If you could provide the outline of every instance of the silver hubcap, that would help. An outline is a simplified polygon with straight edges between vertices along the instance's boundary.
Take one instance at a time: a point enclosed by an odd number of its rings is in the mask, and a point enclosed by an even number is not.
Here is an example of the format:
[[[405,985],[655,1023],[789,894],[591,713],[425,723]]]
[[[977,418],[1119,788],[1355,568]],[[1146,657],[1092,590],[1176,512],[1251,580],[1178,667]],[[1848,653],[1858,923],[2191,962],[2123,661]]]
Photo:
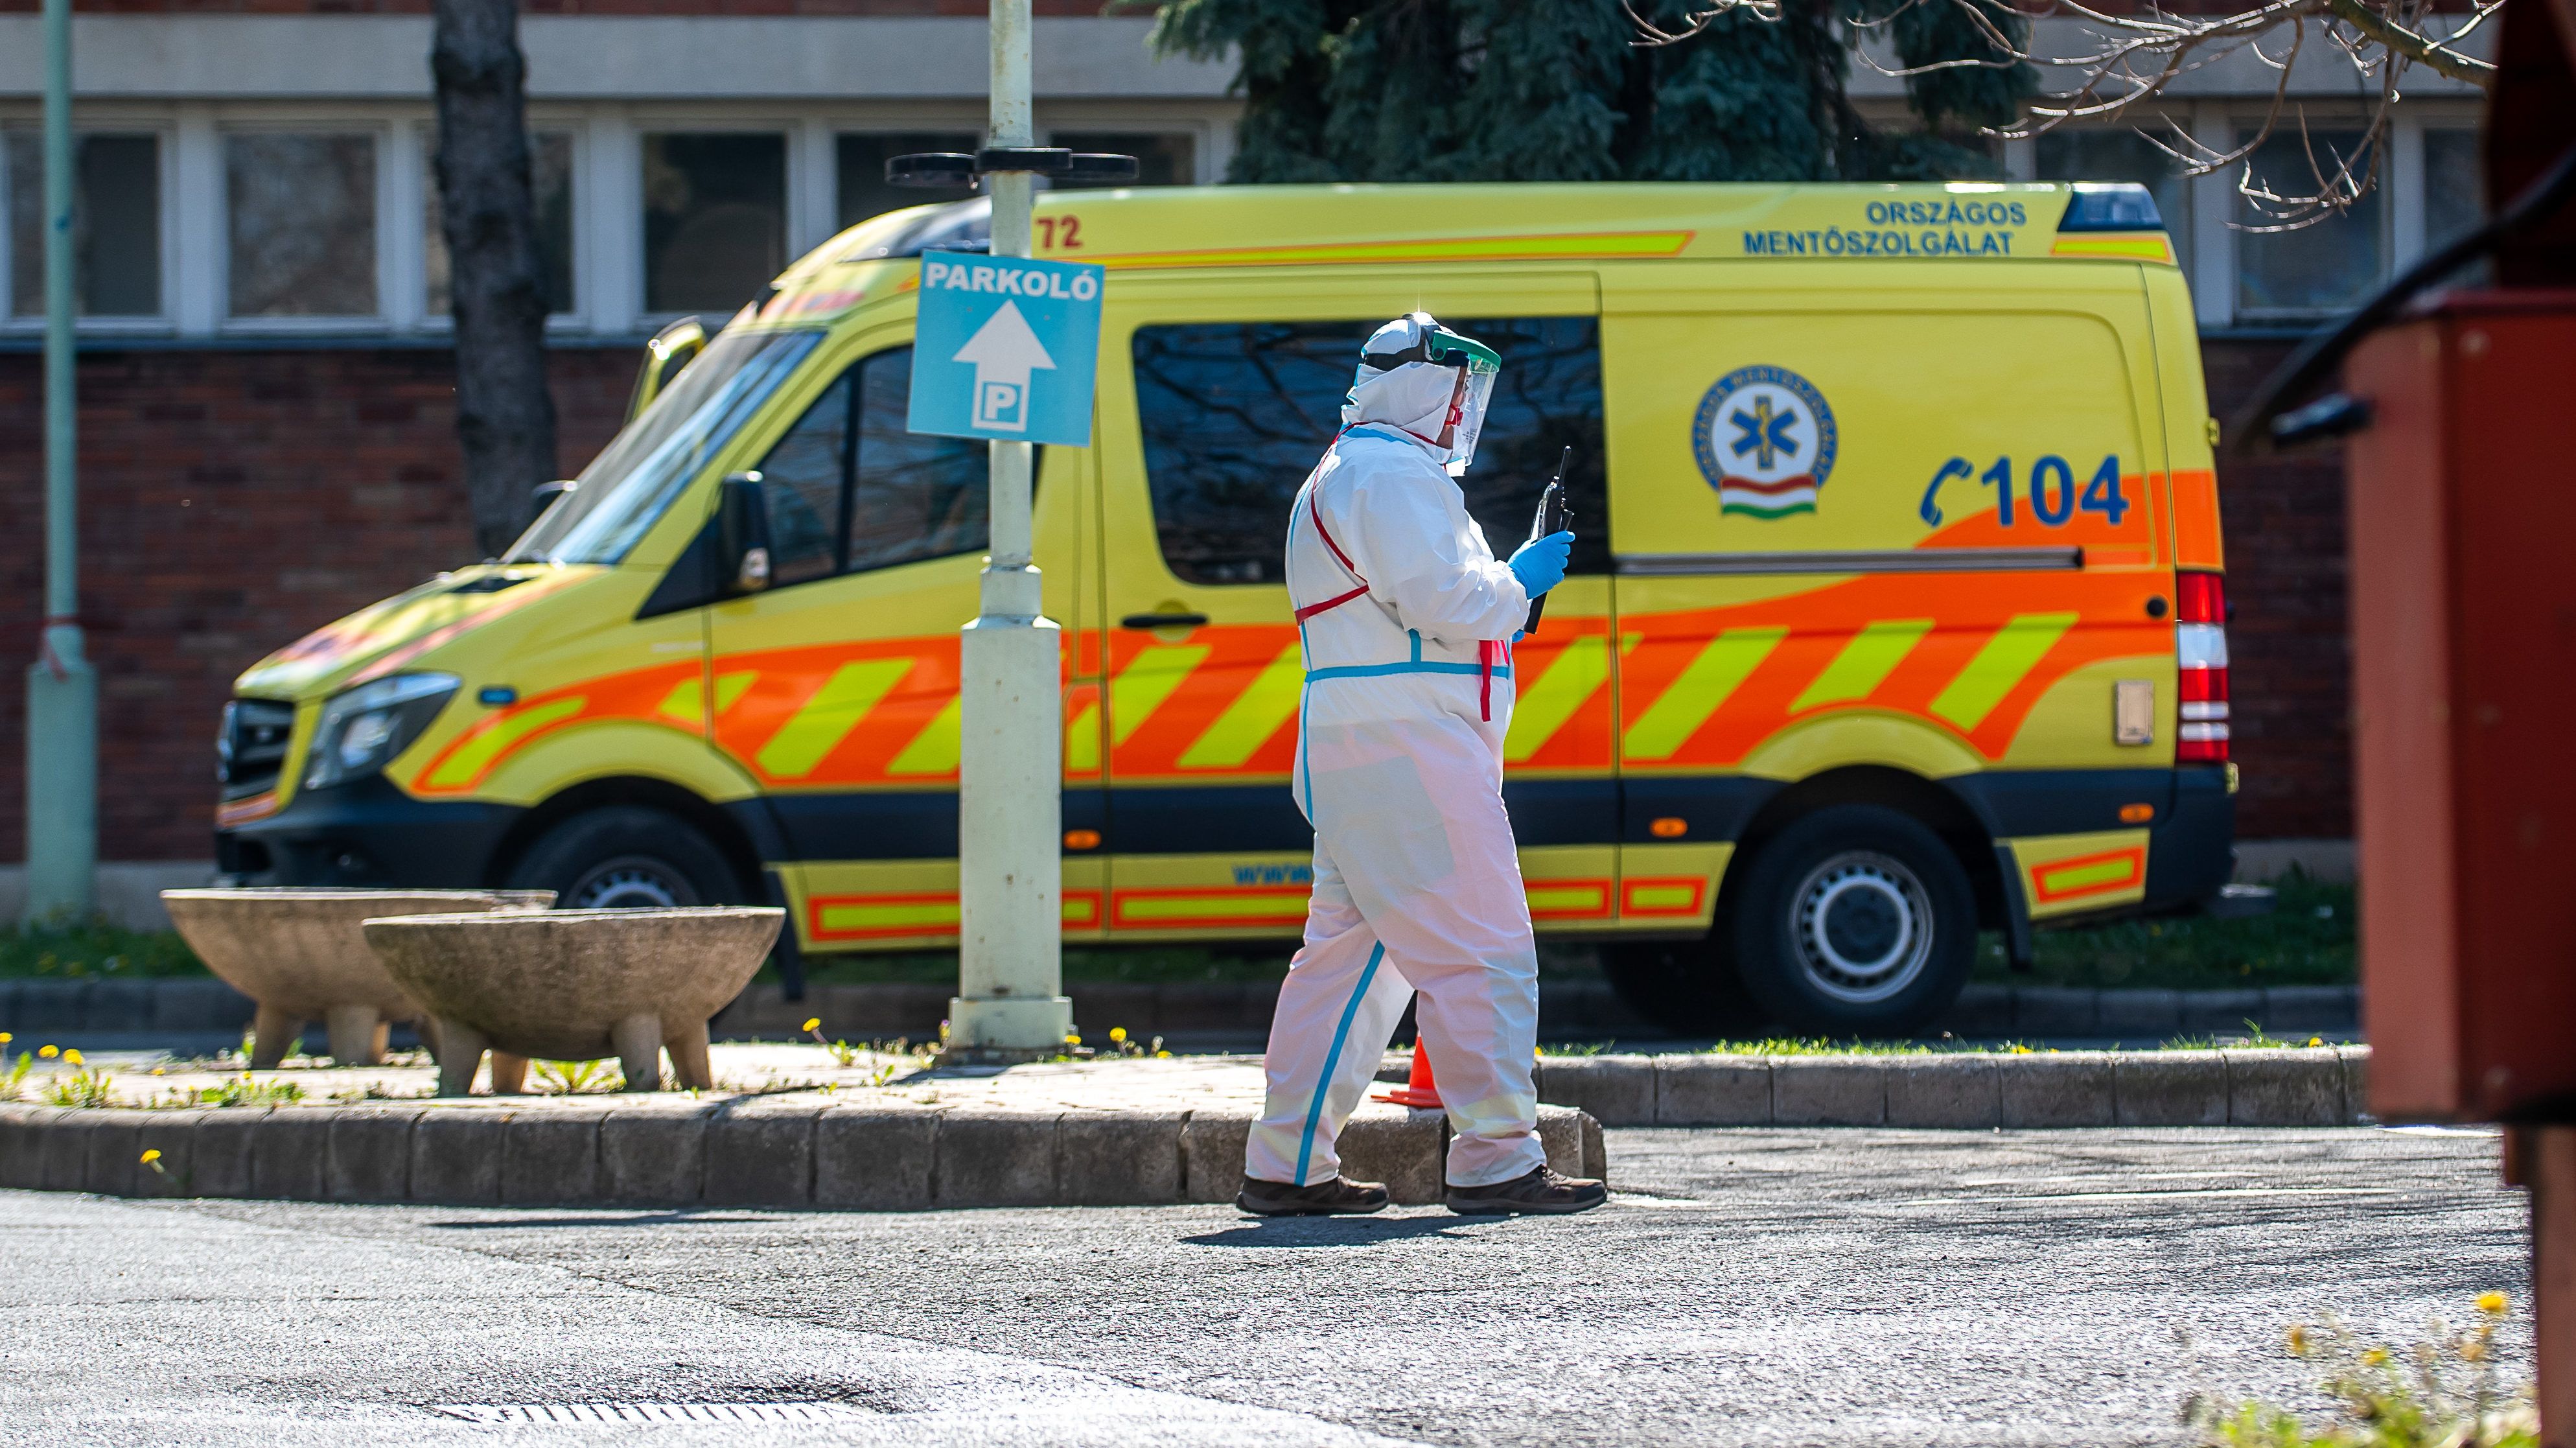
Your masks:
[[[1869,851],[1850,851],[1828,858],[1807,876],[1794,896],[1793,927],[1800,963],[1810,985],[1835,1000],[1857,1004],[1878,1002],[1900,993],[1921,974],[1933,946],[1932,912],[1924,885],[1903,862]]]
[[[563,907],[583,909],[663,908],[697,904],[693,890],[679,877],[657,861],[623,860],[604,864],[583,877],[568,894]]]

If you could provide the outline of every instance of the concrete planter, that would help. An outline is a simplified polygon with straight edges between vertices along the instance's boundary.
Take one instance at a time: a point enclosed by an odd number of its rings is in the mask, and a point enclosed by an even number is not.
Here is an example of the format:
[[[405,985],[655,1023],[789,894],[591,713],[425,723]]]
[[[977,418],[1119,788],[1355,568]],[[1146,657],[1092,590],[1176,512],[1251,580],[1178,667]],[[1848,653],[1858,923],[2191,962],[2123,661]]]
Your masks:
[[[660,1088],[660,1053],[667,1048],[682,1086],[710,1088],[707,1020],[739,993],[766,957],[785,920],[780,908],[725,908],[418,915],[365,921],[364,934],[394,980],[433,1012],[440,1038],[440,1094],[467,1095],[486,1049],[494,1051],[493,1090],[516,1092],[528,1057],[581,1060],[617,1056],[630,1091]]]
[[[308,888],[207,889],[164,890],[161,897],[178,931],[214,974],[255,1001],[253,1066],[274,1067],[307,1021],[323,1021],[331,1056],[344,1063],[377,1064],[383,1059],[388,1023],[423,1019],[424,1007],[398,986],[369,947],[361,927],[366,919],[434,912],[542,911],[553,901],[552,891],[391,890]]]

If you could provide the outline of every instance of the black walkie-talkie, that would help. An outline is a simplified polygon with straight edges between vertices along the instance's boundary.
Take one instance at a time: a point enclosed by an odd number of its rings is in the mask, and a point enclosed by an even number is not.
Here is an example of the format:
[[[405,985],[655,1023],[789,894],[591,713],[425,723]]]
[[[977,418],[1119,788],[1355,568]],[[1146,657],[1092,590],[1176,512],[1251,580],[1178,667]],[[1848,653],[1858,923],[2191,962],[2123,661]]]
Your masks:
[[[1570,526],[1571,514],[1565,503],[1563,478],[1570,463],[1572,448],[1569,444],[1562,452],[1558,468],[1543,490],[1535,515],[1530,539],[1534,541],[1565,530]],[[1546,594],[1532,600],[1523,633],[1533,635],[1537,632],[1546,603]]]

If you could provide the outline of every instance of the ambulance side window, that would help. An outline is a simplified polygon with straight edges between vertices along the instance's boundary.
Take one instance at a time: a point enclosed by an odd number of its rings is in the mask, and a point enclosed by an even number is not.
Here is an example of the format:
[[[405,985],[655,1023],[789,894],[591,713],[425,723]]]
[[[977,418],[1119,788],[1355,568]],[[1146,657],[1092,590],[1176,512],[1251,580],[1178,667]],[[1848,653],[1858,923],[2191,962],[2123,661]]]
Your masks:
[[[841,569],[841,526],[853,433],[850,424],[851,381],[846,373],[821,395],[759,464],[768,520],[773,585],[783,586],[829,576]]]
[[[873,354],[851,367],[816,399],[759,464],[768,516],[774,587],[984,550],[988,542],[986,445],[969,439],[912,435],[906,429],[911,351],[907,346]]]
[[[1288,511],[1300,484],[1340,428],[1339,408],[1352,380],[1360,342],[1381,319],[1343,322],[1191,324],[1139,328],[1131,348],[1149,489],[1162,556],[1176,578],[1195,584],[1280,583]],[[1540,491],[1566,445],[1575,449],[1566,482],[1579,536],[1571,567],[1577,573],[1608,572],[1603,456],[1603,406],[1597,318],[1443,319],[1498,349],[1504,364],[1475,462],[1462,482],[1467,506],[1497,555],[1508,555],[1526,535]]]
[[[977,440],[913,434],[906,430],[912,350],[907,346],[877,353],[858,364],[858,441],[847,569],[854,572],[985,550],[988,541],[987,444]]]

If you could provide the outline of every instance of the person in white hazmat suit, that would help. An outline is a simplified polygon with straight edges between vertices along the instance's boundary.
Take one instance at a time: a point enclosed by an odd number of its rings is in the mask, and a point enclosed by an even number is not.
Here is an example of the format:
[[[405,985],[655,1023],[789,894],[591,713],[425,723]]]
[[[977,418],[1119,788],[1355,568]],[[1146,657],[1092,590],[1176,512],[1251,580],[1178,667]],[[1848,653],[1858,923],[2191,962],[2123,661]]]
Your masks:
[[[1303,944],[1282,987],[1267,1050],[1265,1111],[1250,1134],[1239,1207],[1261,1215],[1373,1212],[1388,1203],[1386,1188],[1341,1177],[1336,1136],[1363,1098],[1406,1003],[1418,994],[1419,1049],[1427,1051],[1452,1125],[1445,1202],[1459,1212],[1573,1212],[1606,1200],[1603,1184],[1554,1174],[1535,1133],[1535,944],[1500,782],[1514,687],[1510,649],[1534,599],[1563,578],[1573,534],[1531,540],[1506,563],[1495,558],[1454,480],[1472,460],[1500,357],[1418,312],[1385,324],[1366,341],[1337,437],[1294,499],[1285,566],[1306,666],[1292,788],[1315,832],[1314,881]]]

